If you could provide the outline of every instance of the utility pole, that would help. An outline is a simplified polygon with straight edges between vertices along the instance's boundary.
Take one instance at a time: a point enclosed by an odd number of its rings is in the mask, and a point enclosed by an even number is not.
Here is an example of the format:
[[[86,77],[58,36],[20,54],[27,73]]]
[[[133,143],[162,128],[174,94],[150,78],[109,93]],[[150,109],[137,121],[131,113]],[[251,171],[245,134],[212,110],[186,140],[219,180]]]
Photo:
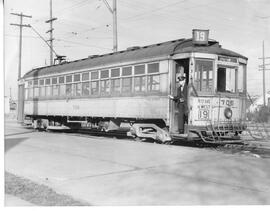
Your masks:
[[[266,93],[265,88],[265,72],[266,70],[270,70],[270,69],[266,69],[265,65],[266,67],[266,65],[270,65],[270,64],[265,64],[265,60],[268,59],[270,59],[270,57],[265,57],[265,53],[264,42],[263,40],[262,49],[262,58],[260,58],[258,59],[262,59],[262,63],[264,64],[260,65],[259,66],[259,71],[262,71],[263,73],[263,105],[266,106],[266,101],[265,96],[266,98],[265,93]]]
[[[11,13],[9,14],[15,15],[20,17],[20,24],[16,24],[12,23],[9,25],[18,26],[20,27],[19,43],[19,59],[18,74],[18,81],[21,77],[21,62],[22,46],[22,31],[23,27],[32,27],[28,24],[29,25],[24,25],[23,22],[23,17],[32,18],[32,16],[26,15],[22,14],[24,13],[17,14],[19,13]]]
[[[112,13],[113,17],[113,51],[116,52],[117,52],[118,48],[118,44],[117,31],[117,4],[116,0],[113,0],[113,8],[111,8],[111,7],[106,0],[103,0],[104,3],[110,12]]]
[[[26,15],[21,12],[20,14],[18,13],[9,13],[20,17],[20,24],[11,23],[10,25],[16,26],[20,27],[19,44],[19,56],[18,73],[18,90],[17,107],[17,121],[22,124],[24,116],[23,109],[24,111],[23,104],[23,100],[24,96],[23,92],[24,88],[23,86],[19,84],[19,82],[21,78],[21,66],[22,48],[22,31],[23,27],[31,27],[28,23],[28,25],[23,24],[23,18],[32,18],[32,16]]]
[[[53,65],[53,39],[54,41],[53,34],[53,29],[54,31],[53,25],[53,21],[57,20],[57,18],[53,18],[52,15],[52,0],[50,0],[50,19],[44,22],[46,23],[50,23],[50,29],[45,33],[50,33],[50,39],[46,41],[49,41],[50,43],[50,65]]]

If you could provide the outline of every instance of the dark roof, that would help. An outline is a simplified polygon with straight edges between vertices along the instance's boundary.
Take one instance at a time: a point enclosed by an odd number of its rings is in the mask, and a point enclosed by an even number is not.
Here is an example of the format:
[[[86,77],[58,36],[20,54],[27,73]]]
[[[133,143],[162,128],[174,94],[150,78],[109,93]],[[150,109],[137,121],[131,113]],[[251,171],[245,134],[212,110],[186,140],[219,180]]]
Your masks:
[[[136,61],[137,60],[147,59],[159,57],[172,55],[180,53],[200,52],[214,54],[224,55],[234,57],[238,57],[242,58],[247,59],[247,58],[239,54],[232,51],[221,48],[218,42],[213,40],[209,42],[208,46],[194,46],[191,39],[178,39],[180,40],[175,40],[142,47],[137,46],[124,51],[120,51],[113,53],[90,57],[83,59],[64,63],[56,65],[42,67],[34,69],[28,72],[24,76],[24,78],[35,76],[35,77],[49,74],[60,73],[68,72],[73,70],[80,69],[92,68],[104,65],[108,65],[116,63]]]

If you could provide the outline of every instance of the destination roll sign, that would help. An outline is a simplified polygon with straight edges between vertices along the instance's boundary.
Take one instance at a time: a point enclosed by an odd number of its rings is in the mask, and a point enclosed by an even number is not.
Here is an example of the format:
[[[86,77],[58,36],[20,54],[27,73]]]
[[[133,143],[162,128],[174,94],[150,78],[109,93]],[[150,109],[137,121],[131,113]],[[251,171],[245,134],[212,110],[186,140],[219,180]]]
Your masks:
[[[200,45],[208,45],[209,34],[209,30],[195,29],[193,29],[193,44]]]

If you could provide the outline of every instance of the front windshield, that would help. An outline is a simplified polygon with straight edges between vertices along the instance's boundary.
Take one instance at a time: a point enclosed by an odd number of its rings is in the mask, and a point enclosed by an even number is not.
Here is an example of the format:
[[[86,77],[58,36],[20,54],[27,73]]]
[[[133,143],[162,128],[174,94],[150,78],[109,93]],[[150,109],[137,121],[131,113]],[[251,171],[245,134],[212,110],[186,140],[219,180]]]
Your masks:
[[[195,61],[195,71],[194,84],[197,91],[207,92],[211,92],[213,84],[213,67],[214,65],[213,60],[197,59]]]

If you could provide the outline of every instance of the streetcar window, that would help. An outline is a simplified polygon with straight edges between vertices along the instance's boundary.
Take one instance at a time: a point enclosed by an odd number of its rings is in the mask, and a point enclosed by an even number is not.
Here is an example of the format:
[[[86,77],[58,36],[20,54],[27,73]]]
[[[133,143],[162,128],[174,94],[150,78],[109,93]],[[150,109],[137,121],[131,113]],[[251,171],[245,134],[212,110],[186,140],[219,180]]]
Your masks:
[[[57,84],[57,78],[52,78],[52,84]]]
[[[90,94],[90,90],[88,89],[90,89],[89,82],[86,82],[82,83],[82,95],[84,96],[88,96]]]
[[[235,92],[236,90],[236,81],[237,75],[236,77],[237,72],[236,69],[227,67],[219,67],[217,73],[217,91],[222,92]]]
[[[28,98],[28,96],[29,92],[27,88],[26,87],[25,92],[24,98],[25,97],[24,99],[27,100]]]
[[[153,91],[159,91],[160,87],[160,76],[158,75],[151,75],[149,76],[148,77],[148,91],[152,92]]]
[[[59,84],[65,83],[64,82],[64,76],[60,76],[62,77],[59,77]]]
[[[38,97],[39,95],[39,89],[40,88],[36,87],[34,89],[34,97]]]
[[[65,84],[61,84],[59,90],[59,95],[61,96],[65,96],[66,92],[65,93],[66,89],[66,85]]]
[[[109,80],[104,80],[100,81],[100,91],[102,95],[106,95],[109,94],[110,91]]]
[[[75,85],[74,83],[75,92],[75,96],[81,96],[81,83],[76,83]]]
[[[45,97],[45,87],[43,86],[44,87],[40,87],[39,93],[40,97]]]
[[[97,71],[93,71],[95,72],[91,72],[91,80],[95,80],[99,78],[99,76]]]
[[[111,90],[112,94],[115,94],[120,93],[120,79],[112,79],[111,82]]]
[[[197,90],[200,91],[209,92],[212,90],[213,82],[213,61],[207,60],[202,60],[196,59],[195,70],[194,84]]]
[[[134,88],[135,92],[144,92],[146,89],[146,77],[144,76],[140,76],[142,77],[135,77],[134,80]]]
[[[71,96],[72,94],[72,84],[66,84],[66,90],[65,91],[67,96]]]
[[[135,75],[144,74],[145,74],[145,65],[138,65],[134,67],[135,69]]]
[[[91,95],[98,95],[99,91],[99,81],[92,81],[91,84]]]
[[[45,81],[46,86],[47,85],[50,85],[50,78],[47,78]]]
[[[89,80],[89,73],[87,71],[86,73],[82,73],[82,81],[86,81]]]
[[[130,93],[132,90],[132,78],[128,77],[130,78],[123,78],[122,81],[122,93]]]
[[[237,86],[238,92],[244,92],[244,86],[245,70],[245,66],[241,64],[238,69],[238,78],[237,76],[238,81],[237,82]]]
[[[46,86],[46,88],[45,92],[46,96],[51,96],[51,86]]]
[[[41,86],[44,85],[44,79],[41,79],[39,82],[40,87]]]
[[[101,71],[101,78],[108,78],[109,76],[109,70],[105,70]]]
[[[72,82],[72,75],[68,75],[67,77],[66,75],[66,83],[68,83]]]
[[[120,69],[118,68],[114,69],[111,69],[111,77],[119,77],[120,75]]]
[[[58,96],[59,94],[59,85],[53,85],[53,91],[52,89],[53,95],[54,96]]]
[[[148,64],[148,73],[154,73],[159,72],[159,63],[151,63],[153,64]]]
[[[28,91],[28,99],[34,98],[33,97],[33,88],[29,88]]]
[[[75,74],[74,77],[74,82],[76,82],[80,81],[80,74]]]
[[[28,81],[28,87],[31,87],[32,85],[32,81]]]
[[[128,67],[123,67],[122,70],[122,76],[128,76],[132,75],[132,67],[130,66]]]

